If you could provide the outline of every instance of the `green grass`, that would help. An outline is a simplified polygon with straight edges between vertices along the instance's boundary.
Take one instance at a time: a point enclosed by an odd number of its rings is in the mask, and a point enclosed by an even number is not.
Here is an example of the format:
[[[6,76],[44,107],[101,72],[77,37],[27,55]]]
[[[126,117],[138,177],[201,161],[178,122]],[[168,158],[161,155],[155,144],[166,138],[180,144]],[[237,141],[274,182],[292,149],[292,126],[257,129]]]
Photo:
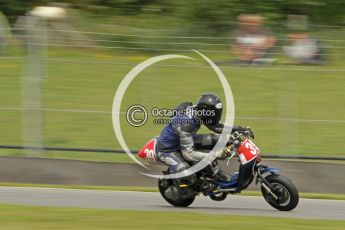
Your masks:
[[[23,157],[31,157],[50,158],[57,159],[78,160],[85,161],[100,162],[123,163],[133,163],[133,161],[125,154],[105,153],[83,152],[58,151],[46,151],[45,153],[41,154],[36,151],[28,151],[28,152],[21,150],[10,150],[0,149],[0,156]]]
[[[8,183],[0,182],[0,186],[17,187],[23,187],[46,188],[54,188],[75,189],[98,190],[104,190],[123,191],[127,191],[150,192],[158,192],[158,189],[155,187],[151,187],[129,186],[98,186],[76,185],[67,185],[45,184],[40,184],[12,183]],[[318,193],[299,193],[301,198],[314,199],[322,199],[341,200],[345,200],[345,194],[338,194]],[[258,191],[244,191],[236,195],[253,196],[261,196],[261,193]]]
[[[0,186],[11,187],[22,187],[43,188],[54,188],[75,189],[96,190],[102,190],[123,191],[129,191],[148,192],[158,192],[158,189],[153,187],[127,186],[97,186],[77,185],[66,185],[46,184],[41,184],[21,183],[8,183],[0,182]]]
[[[221,66],[231,86],[235,102],[235,123],[239,125],[248,125],[252,127],[256,137],[255,142],[261,149],[263,154],[282,154],[332,156],[345,156],[343,149],[343,137],[345,108],[343,104],[345,97],[344,72],[331,71],[335,69],[344,69],[342,56],[330,56],[326,66],[302,66],[278,64],[272,67]],[[48,47],[47,76],[43,83],[43,107],[56,110],[46,110],[42,112],[44,123],[43,131],[44,145],[60,147],[83,147],[120,149],[113,132],[111,117],[111,110],[114,93],[125,74],[141,61],[156,55],[177,52],[137,52],[121,50],[62,48]],[[220,85],[214,74],[207,65],[200,63],[201,67],[152,66],[143,72],[129,87],[122,102],[121,111],[125,111],[131,104],[141,104],[150,109],[155,106],[172,108],[183,101],[196,101],[200,94],[207,92],[214,92],[224,98]],[[8,108],[22,108],[21,96],[22,76],[25,71],[25,60],[1,59],[0,96],[0,119],[1,123],[0,144],[22,145],[22,116],[26,111]],[[138,149],[151,138],[158,135],[163,126],[153,125],[151,116],[145,126],[137,128],[129,126],[126,122],[124,114],[121,114],[121,126],[125,140],[130,149]],[[47,152],[42,155],[46,157],[118,162],[130,162],[125,157],[112,154],[61,152]],[[232,55],[215,53],[205,53],[214,61],[230,60]],[[166,65],[194,65],[199,63],[182,60],[172,60],[159,63]],[[8,48],[8,56],[22,56],[26,54],[17,45]],[[30,155],[23,151],[1,150],[0,155]],[[318,36],[330,39],[332,34],[344,33],[340,31],[324,31]],[[87,24],[84,30],[101,30],[106,28],[92,28],[92,24]],[[121,33],[131,33],[127,27],[121,27]],[[189,52],[180,54],[190,55],[201,60],[195,53]],[[76,62],[81,60],[86,61],[109,62],[107,63],[98,63]],[[332,50],[328,52],[344,53],[344,49]],[[330,45],[345,46],[344,42],[338,42]],[[67,59],[70,61],[59,61],[55,59]],[[78,112],[85,109],[90,112]],[[120,17],[115,22],[121,23]]]
[[[16,230],[23,229],[28,230],[33,229],[37,230],[42,229],[81,229],[85,230],[108,229],[138,229],[143,230],[148,229],[152,230],[164,228],[168,230],[177,229],[227,229],[231,228],[245,230],[258,229],[258,225],[262,229],[282,230],[295,229],[305,230],[330,229],[328,230],[344,229],[345,225],[345,221],[325,220],[308,220],[300,219],[278,218],[224,215],[218,215],[183,212],[161,212],[139,211],[131,211],[96,209],[64,208],[56,207],[43,207],[29,206],[7,205],[0,205],[0,220],[2,229],[11,230]]]

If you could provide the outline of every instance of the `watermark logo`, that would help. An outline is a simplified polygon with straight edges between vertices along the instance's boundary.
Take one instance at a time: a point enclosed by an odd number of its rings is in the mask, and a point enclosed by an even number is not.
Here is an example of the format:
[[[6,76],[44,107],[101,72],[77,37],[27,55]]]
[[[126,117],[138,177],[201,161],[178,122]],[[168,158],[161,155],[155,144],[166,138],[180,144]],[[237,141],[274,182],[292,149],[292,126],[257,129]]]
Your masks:
[[[232,92],[229,83],[221,70],[215,63],[203,54],[197,51],[195,51],[214,71],[220,82],[224,92],[225,98],[225,124],[227,124],[224,128],[215,146],[204,159],[191,167],[181,172],[167,175],[159,175],[143,173],[143,174],[154,178],[169,179],[173,179],[185,177],[196,173],[206,167],[216,159],[218,154],[225,146],[232,129],[235,111],[234,110],[234,102]],[[112,109],[112,121],[115,135],[119,143],[123,149],[132,160],[148,170],[149,168],[142,164],[130,151],[123,137],[121,128],[120,117],[120,108],[123,97],[129,85],[142,71],[158,62],[170,59],[184,59],[197,60],[188,56],[173,54],[169,54],[167,55],[162,55],[150,58],[140,63],[131,70],[124,78],[121,82],[116,91],[114,97]],[[140,126],[143,121],[145,125],[148,115],[146,109],[139,106],[139,107],[132,108],[127,110],[126,116],[130,118],[132,123],[138,126]],[[222,108],[222,103],[217,107]]]
[[[150,114],[148,112],[149,110],[142,105],[138,105],[138,104],[130,106],[126,111],[126,119],[129,124],[135,127],[139,127],[144,125],[147,122],[149,114],[153,119],[152,122],[155,125],[165,125],[170,123],[174,125],[181,124],[192,124],[195,122],[200,124],[209,125],[213,124],[211,119],[217,114],[216,108],[217,110],[222,109],[222,104],[218,103],[215,107],[216,109],[198,109],[194,106],[188,106],[182,109],[173,109],[153,107],[150,111]],[[180,117],[183,116],[187,119],[171,119],[176,116]],[[192,118],[192,117],[197,118],[201,118],[194,121],[187,118]]]
[[[145,124],[148,118],[148,114],[146,109],[144,106],[140,105],[133,105],[129,107],[126,112],[126,116],[127,122],[131,125],[135,127],[139,127]]]

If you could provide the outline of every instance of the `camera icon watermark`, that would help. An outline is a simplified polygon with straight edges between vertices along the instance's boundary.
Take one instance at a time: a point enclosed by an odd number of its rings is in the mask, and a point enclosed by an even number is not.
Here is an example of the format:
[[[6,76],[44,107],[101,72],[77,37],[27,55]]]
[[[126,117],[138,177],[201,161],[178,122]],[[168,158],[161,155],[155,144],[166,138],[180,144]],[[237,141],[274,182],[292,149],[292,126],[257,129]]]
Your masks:
[[[146,109],[144,106],[140,105],[136,104],[138,105],[133,105],[128,108],[126,112],[126,116],[127,122],[131,125],[135,127],[139,127],[145,124],[148,118],[148,114]]]

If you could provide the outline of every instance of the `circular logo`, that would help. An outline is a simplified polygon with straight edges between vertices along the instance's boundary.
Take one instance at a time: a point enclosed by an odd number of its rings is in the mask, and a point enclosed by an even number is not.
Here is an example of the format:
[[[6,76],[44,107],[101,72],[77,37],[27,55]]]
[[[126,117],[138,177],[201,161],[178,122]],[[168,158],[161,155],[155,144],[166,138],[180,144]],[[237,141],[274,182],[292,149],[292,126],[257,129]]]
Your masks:
[[[218,66],[206,56],[199,52],[194,50],[198,54],[201,56],[214,71],[220,82],[224,92],[226,109],[225,114],[225,125],[217,143],[205,158],[191,167],[181,172],[167,175],[158,175],[142,173],[143,174],[155,178],[172,179],[185,177],[196,173],[209,165],[217,158],[217,154],[223,149],[226,144],[232,129],[235,113],[233,95],[229,84],[226,78]],[[140,63],[136,66],[127,74],[118,87],[114,96],[112,111],[112,121],[115,135],[120,145],[131,159],[138,164],[147,169],[150,169],[142,164],[130,151],[123,137],[120,122],[120,110],[122,99],[130,83],[134,80],[136,76],[148,67],[160,61],[174,58],[178,58],[195,60],[196,59],[183,55],[170,54],[166,55],[162,55],[150,58]],[[133,120],[138,127],[143,120],[145,124],[145,113],[143,119],[136,117],[140,113],[144,113],[142,108],[137,107],[134,109],[126,112],[127,118],[131,117],[131,123]],[[218,105],[219,108],[222,105]]]
[[[130,107],[129,107],[126,112],[126,118],[128,123],[133,126],[138,127],[139,127],[145,124],[148,118],[148,114],[146,110],[143,106],[139,105],[134,105]]]

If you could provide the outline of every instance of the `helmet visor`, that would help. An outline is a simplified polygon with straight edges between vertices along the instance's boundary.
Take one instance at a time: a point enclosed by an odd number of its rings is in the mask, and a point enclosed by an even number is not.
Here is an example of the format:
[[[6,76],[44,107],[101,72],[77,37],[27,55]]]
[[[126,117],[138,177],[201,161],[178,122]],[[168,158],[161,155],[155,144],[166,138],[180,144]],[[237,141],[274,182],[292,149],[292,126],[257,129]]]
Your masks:
[[[213,109],[205,111],[206,113],[207,111],[207,115],[202,116],[202,121],[204,125],[215,125],[219,123],[221,119],[222,113],[222,108],[217,109],[216,107],[215,109]]]

